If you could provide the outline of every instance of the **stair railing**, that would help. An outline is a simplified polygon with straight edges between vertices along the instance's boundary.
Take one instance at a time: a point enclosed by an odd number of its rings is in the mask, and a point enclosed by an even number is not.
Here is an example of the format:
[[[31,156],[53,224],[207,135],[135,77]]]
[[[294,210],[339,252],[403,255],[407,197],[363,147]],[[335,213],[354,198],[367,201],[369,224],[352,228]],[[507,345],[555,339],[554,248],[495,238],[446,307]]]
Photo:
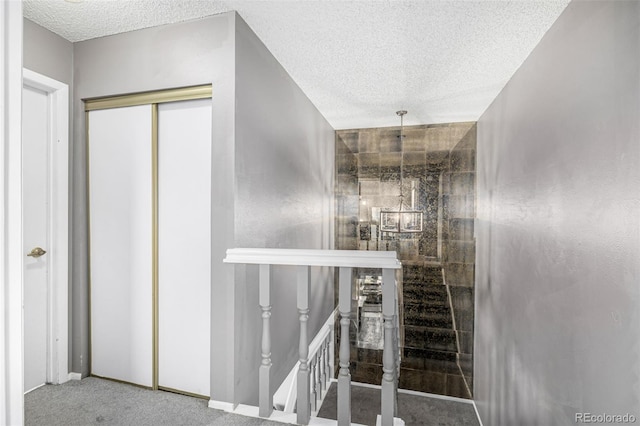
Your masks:
[[[381,251],[277,249],[229,248],[224,262],[229,263],[259,265],[259,301],[262,312],[262,358],[259,370],[258,396],[260,417],[275,419],[273,406],[273,394],[271,383],[271,335],[270,268],[275,265],[297,266],[297,305],[300,327],[298,350],[299,354],[299,367],[297,375],[296,423],[303,425],[310,424],[312,407],[311,402],[311,371],[312,361],[309,357],[308,329],[310,284],[310,266],[339,267],[339,296],[338,307],[341,329],[339,347],[339,358],[337,424],[341,426],[351,426],[351,391],[349,326],[351,321],[351,291],[353,268],[382,268],[382,310],[384,323],[383,370],[381,389],[381,410],[380,425],[392,426],[397,415],[397,386],[400,364],[399,347],[398,295],[395,271],[402,268],[395,252]]]
[[[316,379],[311,381],[311,405],[312,415],[317,413],[328,390],[333,376],[334,367],[333,363],[334,349],[333,345],[334,339],[334,319],[335,313],[332,313],[330,317],[309,345],[309,355],[311,360],[311,377]],[[299,361],[287,376],[274,395],[274,410],[279,410],[285,413],[295,413],[297,383],[297,376],[299,369]]]

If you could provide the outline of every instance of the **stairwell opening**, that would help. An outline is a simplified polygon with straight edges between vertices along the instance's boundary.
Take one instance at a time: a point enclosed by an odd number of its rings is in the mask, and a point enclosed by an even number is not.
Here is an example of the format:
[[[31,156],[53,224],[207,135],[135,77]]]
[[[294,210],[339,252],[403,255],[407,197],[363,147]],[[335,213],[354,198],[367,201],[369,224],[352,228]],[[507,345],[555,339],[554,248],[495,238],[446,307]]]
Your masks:
[[[469,399],[473,398],[473,338],[475,243],[473,230],[475,214],[476,123],[452,123],[432,125],[405,126],[403,140],[397,138],[399,127],[345,130],[336,131],[336,248],[354,250],[395,250],[403,264],[401,284],[401,327],[402,363],[398,388]],[[353,272],[353,320],[350,328],[352,381],[379,385],[382,375],[382,320],[376,303],[378,276],[375,270],[359,269]],[[391,236],[379,231],[379,211],[396,201],[399,184],[401,160],[404,165],[403,185],[411,185],[417,189],[417,207],[424,211],[423,232],[417,235],[399,234]]]

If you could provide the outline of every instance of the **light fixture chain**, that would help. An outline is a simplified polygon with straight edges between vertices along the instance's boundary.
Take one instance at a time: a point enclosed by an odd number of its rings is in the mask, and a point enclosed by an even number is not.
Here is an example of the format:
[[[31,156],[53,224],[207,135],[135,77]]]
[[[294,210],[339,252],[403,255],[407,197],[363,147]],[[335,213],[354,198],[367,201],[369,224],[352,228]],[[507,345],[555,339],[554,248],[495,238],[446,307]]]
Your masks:
[[[400,197],[400,204],[399,211],[403,210],[404,199],[403,184],[403,174],[404,152],[404,141],[403,124],[403,120],[404,116],[408,112],[405,110],[400,110],[395,113],[400,116],[401,122],[399,140],[400,138],[400,153],[401,157],[400,172],[399,186],[400,194],[399,199]]]

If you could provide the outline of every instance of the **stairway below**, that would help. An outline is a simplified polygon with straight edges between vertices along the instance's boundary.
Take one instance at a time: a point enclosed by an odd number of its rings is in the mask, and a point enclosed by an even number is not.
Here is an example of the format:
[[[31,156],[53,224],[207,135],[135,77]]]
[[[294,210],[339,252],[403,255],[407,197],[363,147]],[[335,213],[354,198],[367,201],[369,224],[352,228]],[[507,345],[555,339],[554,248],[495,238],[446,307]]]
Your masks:
[[[442,277],[442,267],[437,264],[411,264],[407,262],[403,267],[403,295],[404,339],[401,343],[402,359],[398,388],[421,392],[471,399],[472,380],[470,376],[472,359],[469,354],[459,354],[448,293]],[[383,324],[381,313],[368,312],[361,316],[360,322],[354,320],[350,329],[351,352],[350,361],[350,369],[352,380],[356,382],[379,385],[382,379],[382,342]],[[337,342],[340,337],[340,328],[336,327]]]
[[[464,398],[472,398],[456,361],[458,351],[449,298],[442,276],[442,268],[438,265],[408,265],[403,266],[404,341],[403,354],[399,384],[399,388]]]

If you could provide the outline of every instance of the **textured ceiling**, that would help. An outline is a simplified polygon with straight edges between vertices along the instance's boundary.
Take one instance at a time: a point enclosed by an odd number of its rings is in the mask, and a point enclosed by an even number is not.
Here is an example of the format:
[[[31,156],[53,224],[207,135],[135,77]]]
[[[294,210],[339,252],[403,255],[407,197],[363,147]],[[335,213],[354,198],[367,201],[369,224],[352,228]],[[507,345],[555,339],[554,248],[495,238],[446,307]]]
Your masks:
[[[439,0],[428,1],[390,0],[381,1],[317,0],[208,1],[202,0],[87,0],[77,3],[60,0],[23,0],[25,17],[73,42],[237,10],[335,129],[390,126],[399,125],[395,110],[404,109],[410,111],[404,120],[407,125],[477,120],[567,5],[570,0],[503,0],[499,1]]]

